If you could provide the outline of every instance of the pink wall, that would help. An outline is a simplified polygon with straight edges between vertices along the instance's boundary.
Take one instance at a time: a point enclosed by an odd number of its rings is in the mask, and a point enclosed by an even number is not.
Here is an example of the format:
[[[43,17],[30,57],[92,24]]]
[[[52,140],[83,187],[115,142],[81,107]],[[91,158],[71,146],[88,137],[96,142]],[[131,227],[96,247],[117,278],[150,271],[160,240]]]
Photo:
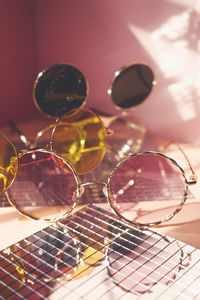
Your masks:
[[[106,92],[114,72],[122,66],[133,61],[139,61],[147,63],[154,71],[157,83],[152,93],[146,102],[132,113],[144,121],[149,131],[159,136],[167,138],[193,142],[200,141],[199,127],[200,121],[200,60],[199,56],[200,42],[200,12],[197,0],[165,0],[161,1],[153,0],[108,0],[83,0],[41,0],[33,1],[19,0],[0,1],[1,8],[0,13],[5,25],[0,29],[5,41],[3,57],[2,58],[4,75],[2,71],[1,78],[3,99],[6,99],[5,113],[1,113],[1,120],[7,116],[17,115],[23,117],[30,114],[39,116],[32,104],[32,85],[37,72],[49,65],[62,62],[75,65],[84,72],[89,82],[90,90],[87,106],[113,113],[119,113],[113,106]],[[8,81],[11,73],[14,78]],[[7,35],[10,39],[6,40]]]
[[[0,84],[1,96],[0,101],[1,105],[0,114],[0,125],[7,123],[7,118],[11,118],[15,120],[19,120],[22,118],[27,118],[32,112],[35,109],[32,103],[32,84],[35,71],[35,40],[34,17],[35,12],[34,8],[34,4],[32,1],[22,0],[0,0],[0,20],[1,24],[0,29],[1,42],[0,53],[0,63],[1,67],[0,78]]]

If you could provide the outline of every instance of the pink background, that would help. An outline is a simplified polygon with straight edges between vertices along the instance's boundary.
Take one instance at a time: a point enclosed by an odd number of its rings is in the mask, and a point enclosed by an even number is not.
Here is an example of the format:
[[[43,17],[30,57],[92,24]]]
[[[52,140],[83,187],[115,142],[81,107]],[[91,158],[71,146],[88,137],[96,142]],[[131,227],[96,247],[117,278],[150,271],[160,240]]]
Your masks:
[[[131,62],[136,61],[147,63],[154,72],[157,84],[147,101],[130,113],[142,119],[150,133],[160,137],[195,143],[200,142],[200,47],[200,4],[198,0],[96,0],[0,0],[0,34],[1,38],[0,57],[1,72],[0,77],[1,104],[0,117],[0,125],[4,125],[10,117],[17,122],[34,118],[45,118],[34,106],[32,98],[32,89],[37,73],[49,65],[56,63],[67,63],[75,65],[86,75],[90,86],[87,107],[94,108],[115,114],[119,114],[112,104],[107,94],[107,90],[114,72],[123,66]]]

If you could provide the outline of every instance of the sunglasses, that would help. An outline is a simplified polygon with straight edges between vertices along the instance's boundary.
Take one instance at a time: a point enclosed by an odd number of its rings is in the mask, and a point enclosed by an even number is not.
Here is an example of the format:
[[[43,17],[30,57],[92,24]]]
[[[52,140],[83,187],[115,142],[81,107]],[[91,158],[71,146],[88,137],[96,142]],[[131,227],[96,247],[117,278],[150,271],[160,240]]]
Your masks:
[[[101,161],[104,156],[106,147],[112,154],[114,153],[115,159],[120,160],[129,153],[139,151],[143,142],[146,130],[142,122],[133,116],[130,121],[125,115],[129,110],[134,108],[143,102],[150,94],[155,83],[154,76],[152,71],[149,66],[139,63],[133,63],[125,66],[115,73],[108,90],[113,103],[117,109],[122,111],[122,116],[106,116],[101,113],[96,114],[92,111],[84,108],[88,95],[89,85],[83,73],[74,66],[66,64],[57,64],[50,66],[39,73],[34,84],[33,93],[33,99],[36,106],[40,111],[48,117],[57,118],[54,123],[39,131],[34,141],[30,142],[19,129],[13,121],[9,119],[9,124],[18,134],[25,145],[29,148],[44,147],[46,141],[51,140],[50,145],[51,150],[62,156],[71,162],[79,174],[87,173],[94,169]],[[122,102],[117,98],[118,93]],[[105,140],[108,134],[110,139]]]
[[[9,202],[22,214],[33,219],[55,222],[60,221],[69,216],[77,205],[81,204],[84,193],[88,187],[94,187],[97,191],[102,186],[101,193],[109,205],[119,218],[137,227],[142,228],[154,226],[169,220],[180,211],[188,196],[188,186],[196,183],[196,176],[186,155],[184,157],[188,163],[192,174],[188,180],[184,171],[175,160],[162,153],[150,151],[134,153],[129,155],[118,163],[108,175],[105,181],[93,181],[83,182],[72,164],[61,156],[51,151],[44,149],[36,149],[23,152],[18,155],[11,141],[1,133],[1,142],[4,146],[5,151],[1,153],[1,192],[5,192]],[[183,152],[179,145],[179,150]]]
[[[89,92],[89,85],[83,73],[77,67],[67,64],[56,64],[50,66],[39,73],[35,81],[33,89],[33,99],[36,106],[41,112],[50,117],[60,117],[75,108],[82,108],[86,103]],[[155,81],[154,75],[151,68],[147,65],[143,63],[134,62],[124,66],[115,72],[108,89],[107,93],[110,95],[112,102],[116,108],[122,110],[123,112],[135,108],[146,100],[152,91]]]

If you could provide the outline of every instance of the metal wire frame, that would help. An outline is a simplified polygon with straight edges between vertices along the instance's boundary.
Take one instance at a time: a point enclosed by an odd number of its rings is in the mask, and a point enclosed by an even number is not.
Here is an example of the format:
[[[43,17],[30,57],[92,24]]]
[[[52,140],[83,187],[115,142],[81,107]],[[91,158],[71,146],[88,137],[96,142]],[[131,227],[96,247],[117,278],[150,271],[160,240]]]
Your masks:
[[[187,198],[188,192],[188,186],[196,183],[197,181],[193,170],[190,163],[188,161],[192,174],[192,176],[188,179],[187,179],[184,171],[180,165],[175,160],[168,156],[164,154],[159,152],[149,151],[141,152],[130,154],[124,159],[119,162],[114,168],[109,175],[106,182],[97,182],[99,181],[81,183],[81,181],[77,173],[72,165],[67,161],[63,158],[56,154],[47,150],[41,149],[37,149],[35,150],[31,150],[23,152],[19,155],[19,159],[24,156],[22,155],[34,153],[38,151],[45,153],[50,153],[61,159],[66,166],[70,169],[75,180],[77,187],[75,195],[75,200],[70,210],[65,212],[65,214],[55,218],[40,218],[34,217],[27,213],[24,213],[16,204],[14,199],[10,195],[9,190],[5,192],[8,200],[10,204],[16,208],[19,212],[28,217],[37,220],[41,219],[50,222],[55,222],[60,221],[64,219],[70,215],[79,202],[82,195],[83,195],[85,186],[94,185],[102,185],[103,191],[110,206],[118,217],[124,221],[133,225],[138,228],[143,229],[155,226],[167,221],[174,217],[182,208]],[[157,157],[161,157],[166,159],[175,166],[180,173],[183,178],[184,184],[184,191],[182,199],[180,203],[174,211],[169,215],[161,220],[149,223],[141,223],[132,221],[126,218],[118,212],[112,202],[112,197],[110,194],[110,182],[116,171],[123,163],[135,157],[143,155],[147,155],[149,154],[153,155]]]

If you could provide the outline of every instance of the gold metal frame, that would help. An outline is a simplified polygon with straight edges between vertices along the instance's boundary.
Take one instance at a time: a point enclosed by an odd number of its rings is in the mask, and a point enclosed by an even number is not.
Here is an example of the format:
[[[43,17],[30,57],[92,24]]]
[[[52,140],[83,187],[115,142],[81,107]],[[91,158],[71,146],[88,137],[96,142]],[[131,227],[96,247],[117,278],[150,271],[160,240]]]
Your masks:
[[[133,225],[137,228],[144,229],[158,225],[171,219],[181,210],[187,198],[188,190],[188,186],[192,185],[197,183],[197,179],[195,174],[192,168],[190,163],[185,155],[184,155],[189,165],[192,175],[189,180],[186,178],[185,171],[181,167],[175,160],[168,156],[164,154],[159,152],[149,151],[141,152],[130,154],[124,159],[119,162],[113,169],[105,182],[98,181],[94,182],[89,182],[81,183],[78,175],[73,166],[67,161],[63,158],[57,154],[51,151],[43,149],[32,150],[26,151],[20,154],[19,157],[20,159],[24,154],[31,153],[35,153],[36,151],[40,151],[44,153],[53,154],[57,157],[62,160],[65,165],[70,168],[75,179],[77,187],[76,192],[77,193],[76,198],[71,208],[67,212],[62,215],[58,217],[50,218],[38,218],[34,217],[27,213],[27,214],[20,210],[20,209],[15,203],[10,196],[9,190],[5,192],[9,202],[18,212],[32,219],[45,221],[50,222],[60,222],[70,215],[79,202],[81,196],[84,192],[84,186],[90,185],[94,185],[98,184],[103,186],[103,191],[106,197],[108,203],[116,215],[126,223]],[[146,155],[147,154],[152,154],[156,156],[163,157],[167,159],[178,168],[183,178],[184,184],[184,192],[183,197],[180,203],[176,209],[168,216],[158,221],[153,222],[149,223],[140,223],[131,221],[127,219],[118,212],[113,205],[109,194],[110,186],[110,182],[115,172],[123,163],[132,158],[142,155]]]
[[[134,154],[128,155],[128,157],[119,162],[112,171],[109,176],[106,185],[106,192],[107,200],[109,204],[117,216],[124,220],[125,222],[133,225],[137,228],[142,229],[144,229],[158,225],[169,220],[175,216],[182,208],[187,198],[188,190],[188,185],[196,184],[196,180],[192,179],[191,181],[187,180],[186,176],[184,171],[175,160],[170,157],[165,155],[165,154],[159,152],[149,151],[145,151],[143,152],[139,152]],[[120,166],[122,164],[126,161],[130,159],[139,155],[145,155],[147,154],[152,154],[158,156],[163,157],[169,160],[178,168],[181,173],[183,177],[185,186],[184,187],[184,191],[183,198],[181,202],[177,208],[176,207],[175,211],[165,218],[159,221],[154,222],[150,223],[139,223],[133,222],[120,215],[113,205],[111,199],[109,195],[109,191],[110,183],[111,179],[115,172]]]
[[[69,216],[78,203],[80,198],[82,189],[81,186],[79,178],[75,170],[72,165],[60,156],[57,154],[45,149],[37,149],[33,150],[25,151],[19,154],[19,160],[24,155],[39,152],[46,153],[52,155],[52,154],[63,162],[71,171],[75,179],[77,187],[76,192],[77,193],[76,198],[76,202],[75,200],[71,208],[67,212],[62,215],[58,217],[50,218],[40,218],[34,217],[29,214],[22,211],[16,204],[12,199],[11,194],[10,196],[9,188],[5,193],[8,200],[11,205],[12,206],[21,214],[31,219],[38,220],[40,220],[48,222],[56,223],[61,220]]]
[[[106,152],[107,146],[107,136],[111,134],[110,133],[109,128],[106,128],[106,127],[100,116],[96,113],[89,109],[83,108],[75,108],[77,109],[73,109],[68,113],[56,119],[53,123],[39,131],[36,136],[34,141],[32,142],[28,140],[22,132],[12,120],[9,120],[9,124],[12,129],[18,134],[20,139],[28,149],[24,151],[28,151],[32,149],[40,149],[42,148],[51,150],[53,153],[53,147],[55,146],[53,142],[54,135],[57,127],[62,119],[68,116],[74,112],[79,111],[87,112],[91,114],[91,116],[95,117],[99,120],[99,124],[101,124],[102,129],[104,133],[104,144],[105,146],[100,158],[97,164],[93,168],[93,169],[98,166],[104,157]],[[50,140],[49,143],[41,146],[38,145],[40,139],[48,130],[50,131],[49,136]],[[86,171],[84,173],[80,173],[78,174],[83,174],[88,172]]]
[[[75,112],[75,113],[78,111],[84,111],[90,113],[91,115],[99,120],[99,124],[101,124],[102,129],[104,133],[104,148],[102,152],[98,162],[90,171],[91,171],[97,167],[100,164],[104,157],[106,152],[107,144],[107,137],[109,134],[109,129],[106,129],[106,128],[102,120],[99,116],[99,115],[93,112],[92,110],[84,108],[78,108],[70,111],[69,113],[62,116],[56,120],[51,133],[50,148],[51,151],[55,153],[56,152],[52,149],[55,147],[53,140],[54,142],[54,137],[56,130],[57,127],[62,120],[67,116],[69,116]],[[81,138],[82,133],[83,133],[81,128],[78,128],[78,129],[80,136],[80,140],[85,138]],[[79,175],[83,174],[88,173],[88,171],[83,173],[78,173]]]

